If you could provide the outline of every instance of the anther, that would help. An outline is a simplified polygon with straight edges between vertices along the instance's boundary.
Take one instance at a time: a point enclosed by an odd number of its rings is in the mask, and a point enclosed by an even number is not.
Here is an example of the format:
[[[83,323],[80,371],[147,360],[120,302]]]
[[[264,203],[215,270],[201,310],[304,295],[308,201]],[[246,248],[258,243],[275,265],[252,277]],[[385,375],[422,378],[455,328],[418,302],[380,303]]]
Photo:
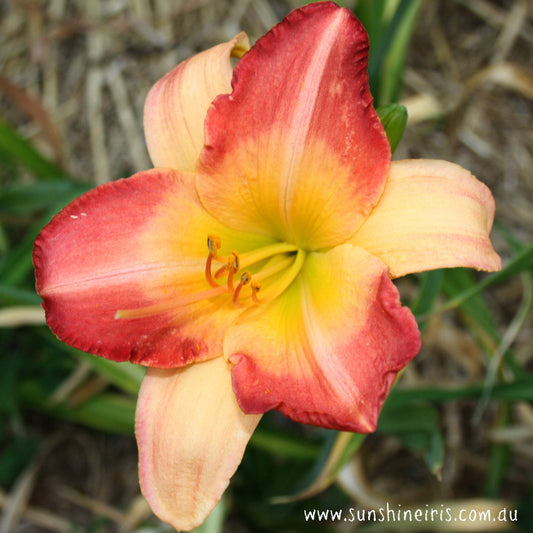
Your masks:
[[[251,284],[252,296],[252,301],[253,299],[254,303],[258,304],[262,303],[258,300],[257,294],[260,290],[261,289],[261,285],[260,284],[256,282],[252,282]]]
[[[205,275],[208,282],[212,287],[217,287],[219,286],[213,278],[212,273],[212,262],[213,258],[217,259],[218,253],[217,253],[221,246],[221,241],[219,237],[215,235],[208,235],[207,240],[207,244],[209,252],[206,263],[205,270]]]
[[[208,235],[207,242],[208,249],[210,254],[214,256],[218,255],[217,254],[217,252],[221,247],[221,238],[215,235]]]
[[[232,253],[233,259],[233,263],[232,267],[236,273],[237,272],[238,272],[240,264],[239,256],[238,256],[237,252],[233,251]]]
[[[238,272],[239,268],[239,258],[237,252],[232,252],[228,261],[227,266],[228,272],[227,285],[229,290],[233,292],[235,290],[233,285],[233,281],[234,275]]]
[[[294,245],[280,242],[267,245],[257,249],[240,254],[236,251],[232,251],[229,255],[219,255],[222,246],[220,237],[210,233],[207,238],[208,255],[205,266],[205,274],[208,284],[212,287],[209,291],[224,292],[232,294],[233,304],[237,307],[251,300],[256,304],[264,304],[276,298],[292,283],[299,273],[306,256],[305,252]],[[246,298],[241,298],[242,288],[246,285],[250,285],[250,292],[246,293]],[[236,276],[240,278],[238,283],[233,283]],[[252,275],[247,268],[251,268],[254,272],[252,281]],[[261,282],[266,281],[266,285],[262,289]],[[217,267],[213,268],[213,262],[218,263]],[[222,281],[226,277],[226,284]],[[258,296],[261,289],[261,298]]]

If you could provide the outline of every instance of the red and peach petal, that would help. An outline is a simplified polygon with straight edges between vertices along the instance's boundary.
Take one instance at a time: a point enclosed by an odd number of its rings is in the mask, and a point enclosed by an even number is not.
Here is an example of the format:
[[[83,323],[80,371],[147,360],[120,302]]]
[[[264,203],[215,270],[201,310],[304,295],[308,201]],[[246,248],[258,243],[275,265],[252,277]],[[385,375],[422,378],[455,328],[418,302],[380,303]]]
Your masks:
[[[136,416],[136,434],[139,451],[139,474],[142,492],[156,515],[179,531],[189,530],[201,524],[222,496],[241,460],[246,446],[261,417],[260,415],[246,415],[240,409],[233,393],[229,366],[223,358],[219,357],[212,360],[176,370],[148,369],[140,390]]]
[[[186,172],[194,172],[199,155],[204,143],[204,123],[208,108],[217,95],[231,93],[231,81],[233,70],[230,57],[241,57],[250,47],[249,40],[245,33],[240,33],[231,41],[218,45],[196,55],[178,65],[155,84],[150,91],[145,102],[144,117],[144,124],[147,146],[154,166],[174,168]]]
[[[492,271],[501,270],[501,260],[494,250],[489,237],[493,222],[495,206],[491,191],[468,171],[456,164],[437,160],[405,160],[392,163],[388,180],[383,195],[369,217],[351,240],[354,245],[359,246],[379,257],[390,269],[391,277],[398,277],[410,273],[445,267],[471,267],[481,270]]]
[[[368,38],[364,28],[351,12],[332,3],[320,2],[296,10],[255,44],[234,69],[233,94],[218,97],[210,108],[206,121],[206,146],[200,156],[197,185],[202,204],[217,218],[237,229],[249,229],[313,250],[338,244],[346,240],[362,223],[380,197],[390,162],[390,147],[372,103],[367,74]]]
[[[57,215],[42,231],[35,243],[34,258],[38,291],[43,300],[49,326],[60,339],[76,348],[117,361],[129,360],[143,365],[173,367],[208,358],[221,353],[224,332],[240,311],[231,302],[231,295],[195,301],[195,294],[212,289],[205,277],[208,233],[218,233],[226,245],[245,249],[252,239],[249,234],[235,236],[206,213],[199,202],[194,189],[194,177],[169,170],[154,169],[120,181],[105,184],[78,198]]]
[[[410,311],[400,304],[398,292],[388,277],[386,268],[381,261],[362,250],[346,244],[324,253],[313,253],[308,256],[300,276],[283,295],[270,303],[240,316],[238,324],[228,330],[224,344],[224,355],[235,365],[232,372],[234,388],[240,406],[246,413],[261,413],[270,409],[277,409],[296,421],[341,430],[368,432],[375,430],[380,409],[398,373],[419,351],[420,341],[417,325]]]

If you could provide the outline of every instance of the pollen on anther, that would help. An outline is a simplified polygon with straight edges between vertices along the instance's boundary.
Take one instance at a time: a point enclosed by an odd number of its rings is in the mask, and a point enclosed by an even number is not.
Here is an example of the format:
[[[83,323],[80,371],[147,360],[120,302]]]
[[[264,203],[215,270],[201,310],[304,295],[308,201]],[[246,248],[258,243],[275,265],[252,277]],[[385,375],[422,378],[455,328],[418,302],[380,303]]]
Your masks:
[[[235,273],[238,272],[240,264],[239,256],[238,256],[237,252],[233,251],[231,255],[233,256],[233,263],[231,266],[231,267]]]
[[[235,290],[233,285],[233,281],[234,275],[238,272],[239,268],[239,260],[238,256],[236,252],[232,252],[227,264],[228,273],[227,282],[228,289],[232,292]]]
[[[217,252],[221,247],[221,238],[215,235],[208,235],[207,242],[209,253],[216,256]]]
[[[261,286],[260,284],[256,282],[252,282],[251,284],[252,296],[252,301],[253,299],[254,303],[259,304],[261,303],[258,299],[257,295],[261,288]]]

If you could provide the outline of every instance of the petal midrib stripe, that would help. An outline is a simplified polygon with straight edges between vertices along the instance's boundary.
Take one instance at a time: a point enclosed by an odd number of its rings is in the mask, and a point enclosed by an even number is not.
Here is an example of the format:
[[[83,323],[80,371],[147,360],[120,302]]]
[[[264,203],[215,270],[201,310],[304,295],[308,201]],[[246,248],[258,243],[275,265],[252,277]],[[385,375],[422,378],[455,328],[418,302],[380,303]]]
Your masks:
[[[176,268],[183,270],[185,264],[176,262],[176,263],[145,265],[139,267],[126,270],[121,270],[98,275],[93,275],[73,281],[67,281],[51,285],[44,287],[40,292],[42,296],[48,296],[57,293],[61,293],[67,288],[69,292],[73,289],[80,290],[89,290],[99,286],[121,285],[127,282],[128,278],[145,277],[146,274],[159,274],[170,271],[176,270]],[[195,262],[190,264],[191,273],[197,271],[202,271],[202,263]]]
[[[285,175],[280,177],[282,188],[283,206],[282,215],[286,224],[288,223],[288,215],[292,201],[293,189],[297,185],[294,170],[299,165],[304,153],[310,124],[315,112],[315,108],[323,74],[327,66],[329,57],[334,49],[333,45],[337,37],[339,27],[342,21],[343,14],[342,10],[338,10],[335,22],[328,25],[319,43],[314,46],[315,50],[312,58],[309,62],[309,67],[301,84],[301,91],[298,105],[293,115],[289,129],[291,133],[287,141],[287,146],[291,148],[286,152],[288,159],[284,166],[286,170]]]

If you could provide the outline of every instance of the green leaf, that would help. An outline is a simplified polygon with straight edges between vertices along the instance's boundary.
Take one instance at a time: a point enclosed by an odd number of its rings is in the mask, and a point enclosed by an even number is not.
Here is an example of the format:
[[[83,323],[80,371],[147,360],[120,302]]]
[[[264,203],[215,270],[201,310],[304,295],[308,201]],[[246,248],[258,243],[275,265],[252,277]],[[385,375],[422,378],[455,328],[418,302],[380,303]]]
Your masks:
[[[65,176],[65,172],[54,163],[35,150],[30,143],[21,136],[12,127],[2,120],[0,120],[0,156],[2,156],[10,161],[20,164],[29,170],[41,179],[48,180],[52,180],[59,179]]]
[[[4,307],[18,305],[32,305],[41,303],[41,299],[33,290],[14,288],[0,283],[0,306]]]
[[[304,489],[293,495],[277,497],[272,500],[278,503],[287,503],[309,498],[318,494],[331,485],[335,480],[337,475],[341,469],[353,456],[364,442],[366,435],[355,433],[341,431],[332,433],[335,437],[331,444],[319,459],[312,471],[313,475],[312,480]]]
[[[29,380],[20,384],[19,388],[23,402],[30,407],[47,413],[51,415],[94,428],[112,433],[125,434],[133,434],[136,400],[133,398],[118,394],[104,393],[89,399],[79,405],[75,406],[65,403],[51,405],[47,402],[49,398],[39,382]]]
[[[421,0],[402,0],[397,8],[395,13],[386,31],[393,36],[383,61],[380,72],[380,88],[376,98],[381,104],[398,101],[403,82],[403,77],[405,68],[407,52],[415,26],[419,9],[421,4]]]
[[[0,194],[0,212],[21,215],[29,215],[41,210],[57,205],[58,199],[65,198],[72,198],[80,195],[87,191],[89,187],[85,185],[81,185],[65,180],[57,181],[39,181],[29,184],[15,184],[5,188]]]
[[[441,470],[444,458],[444,444],[440,429],[440,425],[438,411],[432,406],[425,404],[418,404],[412,405],[408,408],[398,406],[392,401],[387,401],[380,415],[378,426],[378,432],[395,436],[399,438],[405,446],[415,452],[422,452],[427,465],[433,473],[437,473]]]
[[[70,190],[66,191],[64,195],[56,198],[54,203],[47,213],[29,228],[25,236],[17,246],[11,249],[5,257],[0,260],[0,279],[3,285],[16,285],[23,281],[32,270],[32,253],[34,240],[42,229],[58,211],[78,196],[80,192],[79,188],[74,187]]]
[[[320,453],[320,446],[308,441],[303,440],[299,438],[295,438],[283,432],[275,432],[271,430],[266,430],[259,427],[253,434],[250,441],[250,445],[256,448],[270,453],[277,456],[281,456],[301,461],[316,459]]]
[[[21,361],[17,354],[11,352],[3,348],[0,360],[0,414],[5,415],[15,415],[19,410],[19,400],[17,383],[20,375]]]
[[[134,431],[134,422],[136,406],[136,400],[125,396],[114,394],[103,394],[99,396],[88,400],[82,404],[74,407],[66,404],[62,404],[55,406],[49,410],[51,414],[98,429],[114,433],[133,435]]]
[[[412,304],[411,309],[415,316],[419,317],[428,314],[433,310],[441,291],[442,283],[444,275],[444,271],[441,269],[432,271],[425,272],[419,275],[421,280],[416,300]],[[419,327],[422,332],[426,325],[426,321],[419,321]]]
[[[499,341],[500,337],[497,326],[482,294],[477,293],[462,302],[459,307],[465,320],[486,350],[490,352],[495,348],[495,344]],[[476,280],[472,271],[462,268],[445,270],[443,285],[443,289],[446,295],[453,298],[457,294],[471,290],[476,284]]]
[[[394,152],[401,140],[407,124],[408,116],[407,110],[403,105],[395,104],[390,104],[377,109],[377,113],[384,128],[391,147],[391,151]]]
[[[510,446],[506,443],[493,442],[490,447],[489,462],[489,466],[486,471],[483,492],[486,497],[495,498],[499,496],[502,485],[506,477],[511,455]],[[510,405],[504,404],[498,415],[499,420],[496,424],[500,427],[507,426],[510,422]]]
[[[389,404],[395,408],[402,408],[409,409],[414,404],[419,401],[443,402],[461,399],[479,399],[485,390],[485,383],[481,383],[472,385],[448,387],[410,388],[406,388],[394,387],[387,400],[386,406]],[[495,384],[492,390],[492,399],[502,401],[533,401],[533,377],[522,377],[508,383],[499,383]]]
[[[123,391],[136,397],[138,393],[140,385],[146,371],[145,367],[127,362],[120,363],[97,356],[85,353],[64,343],[58,339],[46,328],[42,328],[40,332],[45,339],[53,346],[65,353],[69,354],[81,361],[90,365],[94,371],[105,378],[111,383]]]
[[[369,76],[371,91],[378,106],[397,101],[402,84],[406,55],[413,31],[421,2],[420,0],[360,0],[357,4],[355,12],[367,30],[370,41]]]
[[[35,437],[29,436],[17,436],[3,446],[0,455],[0,485],[4,487],[11,485],[28,464],[34,456],[38,448],[39,442]]]
[[[533,242],[519,250],[505,265],[500,272],[493,273],[487,276],[482,280],[476,283],[463,281],[461,285],[462,289],[451,296],[451,299],[442,306],[433,311],[438,313],[461,306],[469,300],[491,286],[505,281],[524,272],[530,272],[533,268]],[[422,314],[427,312],[427,310],[420,310]],[[420,314],[416,311],[415,314]]]
[[[369,35],[372,48],[376,45],[377,46],[383,37],[385,13],[390,2],[390,0],[361,0],[356,4],[355,12],[357,16],[363,24]]]
[[[3,226],[0,223],[0,256],[8,252],[9,245],[7,233]]]

